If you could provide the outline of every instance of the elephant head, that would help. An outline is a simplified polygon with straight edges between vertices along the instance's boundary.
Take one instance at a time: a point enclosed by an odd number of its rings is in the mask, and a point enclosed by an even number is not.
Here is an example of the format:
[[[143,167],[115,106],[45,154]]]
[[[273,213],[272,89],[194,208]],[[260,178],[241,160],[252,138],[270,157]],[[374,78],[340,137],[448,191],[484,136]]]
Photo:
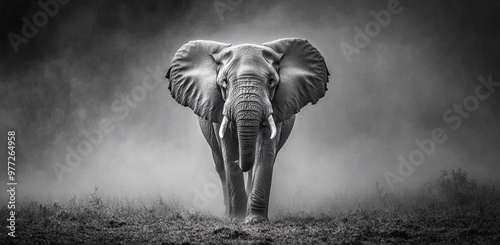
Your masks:
[[[307,40],[290,38],[277,40],[260,45],[245,44],[235,45],[210,41],[192,41],[182,46],[175,55],[166,77],[170,80],[169,89],[174,99],[180,104],[191,108],[199,117],[215,123],[221,123],[219,135],[222,139],[229,123],[236,129],[239,146],[239,161],[241,170],[245,172],[251,169],[254,163],[257,136],[261,127],[268,126],[271,131],[270,138],[275,137],[276,131],[275,122],[280,122],[288,119],[308,103],[315,103],[324,96],[327,89],[328,71],[322,55]]]

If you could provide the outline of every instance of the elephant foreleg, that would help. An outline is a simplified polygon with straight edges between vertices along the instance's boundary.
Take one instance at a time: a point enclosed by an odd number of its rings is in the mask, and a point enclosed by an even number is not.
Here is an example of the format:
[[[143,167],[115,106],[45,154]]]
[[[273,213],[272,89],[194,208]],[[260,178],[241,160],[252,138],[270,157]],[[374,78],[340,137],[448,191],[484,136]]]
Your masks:
[[[247,212],[247,216],[244,223],[256,223],[268,221],[268,209],[272,178],[273,170],[273,166],[275,161],[277,150],[278,140],[280,136],[281,128],[281,124],[277,124],[278,135],[274,140],[269,139],[270,134],[269,130],[263,130],[263,133],[259,134],[258,143],[256,162],[254,166],[255,170],[254,172],[253,185],[251,192],[248,198]]]
[[[253,182],[253,174],[254,168],[251,169],[251,170],[246,173],[247,174],[246,185],[246,192],[247,196],[250,196],[252,190]]]
[[[244,180],[243,173],[235,162],[235,160],[226,162],[226,176],[228,176],[226,180],[226,186],[228,195],[229,217],[234,219],[239,220],[244,218],[246,213],[247,197],[245,190]]]
[[[225,203],[227,206],[227,213],[229,217],[238,220],[244,218],[246,213],[247,197],[245,189],[243,173],[237,163],[239,157],[237,145],[237,140],[232,137],[232,134],[226,134],[226,137],[220,140],[222,155],[224,162],[225,183],[223,183],[223,191],[225,188],[225,197],[227,197]],[[219,125],[215,124],[214,125],[215,132],[218,132]]]

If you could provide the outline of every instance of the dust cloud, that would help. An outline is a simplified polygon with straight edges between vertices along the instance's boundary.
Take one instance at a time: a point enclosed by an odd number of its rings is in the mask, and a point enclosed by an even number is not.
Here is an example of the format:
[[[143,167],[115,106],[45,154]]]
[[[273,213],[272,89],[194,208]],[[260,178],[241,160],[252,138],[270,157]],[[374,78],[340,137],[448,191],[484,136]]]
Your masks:
[[[17,136],[17,178],[19,185],[18,197],[25,200],[60,201],[92,193],[97,186],[101,196],[148,199],[159,197],[178,200],[190,209],[197,207],[217,213],[222,212],[222,196],[209,148],[200,131],[195,114],[177,104],[170,96],[164,75],[174,54],[181,45],[191,40],[205,39],[229,43],[261,43],[285,37],[307,38],[323,55],[331,74],[328,93],[315,105],[307,105],[298,115],[294,129],[276,161],[271,198],[271,215],[280,207],[312,208],[326,198],[334,198],[339,193],[352,193],[373,190],[377,182],[386,189],[391,189],[384,174],[388,171],[398,175],[399,156],[408,160],[412,152],[418,148],[414,141],[431,138],[433,129],[441,128],[447,136],[446,142],[435,144],[435,149],[400,183],[393,184],[396,190],[417,186],[439,174],[439,170],[463,168],[479,180],[499,179],[499,88],[486,99],[480,100],[467,117],[460,116],[461,124],[455,129],[458,119],[448,123],[443,117],[446,111],[470,96],[475,96],[475,89],[480,83],[478,76],[498,81],[499,26],[495,14],[500,6],[497,2],[417,1],[399,1],[399,11],[369,39],[365,47],[356,46],[356,27],[365,32],[366,26],[376,20],[372,13],[387,10],[389,1],[233,1],[218,0],[214,1],[148,1],[139,3],[131,1],[72,1],[60,7],[57,13],[26,43],[19,44],[16,54],[7,37],[8,33],[22,34],[23,16],[30,20],[42,8],[34,2],[2,3],[1,42],[0,122],[1,132],[14,129]],[[341,47],[347,44],[358,50],[348,56]],[[227,8],[218,13],[213,4],[223,2]],[[88,155],[76,157],[70,154],[79,148]],[[0,144],[4,150],[7,144],[4,139]],[[1,150],[3,160],[7,153]],[[6,178],[5,167],[1,174]]]

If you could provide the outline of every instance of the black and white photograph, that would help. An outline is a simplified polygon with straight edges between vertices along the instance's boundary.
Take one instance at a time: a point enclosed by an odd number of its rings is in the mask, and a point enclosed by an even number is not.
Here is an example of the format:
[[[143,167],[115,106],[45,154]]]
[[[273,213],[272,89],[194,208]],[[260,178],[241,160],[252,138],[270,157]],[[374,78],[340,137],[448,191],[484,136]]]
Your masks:
[[[108,0],[0,0],[0,170],[0,219],[0,244],[496,244],[500,242],[500,1],[362,0],[166,0]]]

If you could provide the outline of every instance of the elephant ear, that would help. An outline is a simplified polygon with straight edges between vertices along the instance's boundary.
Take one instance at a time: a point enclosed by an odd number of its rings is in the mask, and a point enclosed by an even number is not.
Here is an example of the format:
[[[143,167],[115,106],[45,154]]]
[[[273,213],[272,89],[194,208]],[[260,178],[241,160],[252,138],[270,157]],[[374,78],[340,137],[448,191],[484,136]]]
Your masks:
[[[324,96],[327,89],[328,78],[329,74],[324,59],[317,49],[312,46],[307,40],[301,39],[287,38],[265,43],[264,45],[271,48],[282,55],[278,65],[280,81],[276,89],[274,97],[272,102],[273,106],[273,112],[279,122],[289,119],[293,115],[299,112],[301,108],[310,103],[315,104],[318,100]]]
[[[222,113],[224,102],[222,98],[220,90],[216,82],[217,76],[217,64],[213,56],[225,48],[231,46],[231,44],[222,43],[210,41],[199,40],[197,41],[191,41],[180,48],[176,53],[166,76],[169,80],[169,89],[174,99],[181,105],[191,108],[198,116],[210,121],[220,123],[222,119]]]

